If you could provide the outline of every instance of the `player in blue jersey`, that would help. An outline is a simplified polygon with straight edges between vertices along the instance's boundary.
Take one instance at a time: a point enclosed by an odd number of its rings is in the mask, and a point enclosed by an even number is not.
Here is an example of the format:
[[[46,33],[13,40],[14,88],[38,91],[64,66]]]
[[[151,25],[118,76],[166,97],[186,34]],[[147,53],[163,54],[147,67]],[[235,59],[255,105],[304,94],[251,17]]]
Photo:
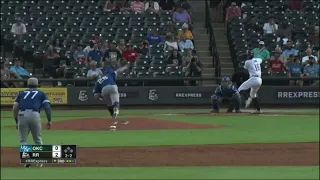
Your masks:
[[[43,145],[42,138],[42,125],[41,121],[40,112],[41,108],[44,108],[48,120],[47,124],[47,128],[50,129],[52,125],[51,118],[51,107],[49,99],[45,93],[37,89],[38,85],[38,78],[29,78],[27,82],[29,89],[26,90],[19,93],[14,103],[13,108],[13,112],[14,118],[16,122],[16,128],[18,129],[20,138],[20,145],[27,145],[28,136],[31,131],[34,142],[37,145]],[[30,167],[30,164],[26,164],[25,167]],[[38,164],[38,166],[42,167],[42,164]]]
[[[116,125],[121,124],[127,124],[130,122],[126,121],[119,122],[116,119],[119,113],[119,96],[118,87],[116,84],[116,78],[117,74],[121,73],[130,67],[128,66],[130,65],[126,65],[116,70],[110,69],[109,69],[104,76],[98,79],[95,85],[93,92],[95,98],[98,99],[106,101],[110,114],[115,121],[114,126],[109,127],[112,131],[116,129]]]
[[[220,103],[225,100],[231,101],[228,109],[227,112],[233,112],[234,108],[236,113],[241,113],[240,108],[241,101],[241,97],[237,89],[232,83],[229,77],[223,77],[221,81],[221,85],[216,88],[214,95],[211,96],[213,110],[210,112],[215,113],[219,113],[219,103]]]

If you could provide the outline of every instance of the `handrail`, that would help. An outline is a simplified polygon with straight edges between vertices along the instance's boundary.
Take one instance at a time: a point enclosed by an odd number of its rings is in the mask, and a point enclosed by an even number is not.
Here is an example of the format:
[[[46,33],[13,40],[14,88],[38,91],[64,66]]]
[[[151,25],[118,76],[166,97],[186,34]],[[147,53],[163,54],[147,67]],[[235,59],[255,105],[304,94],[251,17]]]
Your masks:
[[[205,2],[205,26],[207,30],[207,34],[209,34],[209,48],[210,52],[213,57],[213,66],[215,69],[215,77],[220,77],[221,75],[221,67],[219,55],[217,49],[215,36],[213,31],[211,15],[209,5],[210,2],[207,0]],[[217,83],[219,83],[218,80]]]

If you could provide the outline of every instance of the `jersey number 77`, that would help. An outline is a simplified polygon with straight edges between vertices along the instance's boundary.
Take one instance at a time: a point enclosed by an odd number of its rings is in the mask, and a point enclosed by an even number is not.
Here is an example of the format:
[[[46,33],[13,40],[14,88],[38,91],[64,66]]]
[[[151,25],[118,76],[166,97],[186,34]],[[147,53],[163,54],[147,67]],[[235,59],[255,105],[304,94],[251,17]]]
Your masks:
[[[39,91],[24,91],[24,93],[26,93],[23,99],[28,99],[26,98],[30,97],[30,99],[34,99],[36,95],[37,95]]]

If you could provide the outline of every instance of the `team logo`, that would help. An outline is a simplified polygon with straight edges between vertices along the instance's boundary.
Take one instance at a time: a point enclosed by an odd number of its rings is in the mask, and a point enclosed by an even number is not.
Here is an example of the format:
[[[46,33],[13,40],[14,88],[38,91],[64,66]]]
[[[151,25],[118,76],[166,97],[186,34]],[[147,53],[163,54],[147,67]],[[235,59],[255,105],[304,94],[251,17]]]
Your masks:
[[[158,95],[156,89],[151,89],[153,90],[149,90],[149,100],[150,100],[154,101],[158,99]]]
[[[25,145],[21,145],[20,148],[20,152],[31,152],[32,151],[32,147],[30,146]]]
[[[83,101],[87,101],[88,99],[87,91],[85,90],[81,90],[79,93],[78,100]]]
[[[30,158],[30,157],[29,153],[25,152],[23,152],[21,156],[21,158],[26,159],[26,158]]]

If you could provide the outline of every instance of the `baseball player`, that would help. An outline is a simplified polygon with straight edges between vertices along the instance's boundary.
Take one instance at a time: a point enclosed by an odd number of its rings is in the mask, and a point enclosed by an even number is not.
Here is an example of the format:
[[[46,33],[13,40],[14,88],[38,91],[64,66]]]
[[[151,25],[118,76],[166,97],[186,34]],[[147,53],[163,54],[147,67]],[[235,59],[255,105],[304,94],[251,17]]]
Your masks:
[[[16,128],[18,129],[20,138],[20,145],[27,145],[28,136],[31,131],[34,142],[37,145],[43,145],[42,138],[42,127],[40,113],[41,108],[44,107],[48,122],[47,123],[47,129],[51,129],[52,124],[51,119],[51,106],[47,96],[45,93],[37,89],[38,85],[38,79],[33,77],[28,79],[27,84],[29,89],[26,90],[19,93],[15,101],[13,106],[13,110],[14,118],[16,122]],[[25,167],[30,167],[32,164],[26,164]],[[43,166],[43,164],[38,164],[39,168]]]
[[[248,57],[249,60],[246,60],[244,66],[244,68],[248,70],[249,74],[249,79],[242,83],[238,90],[241,94],[244,90],[250,89],[250,96],[245,102],[246,105],[245,106],[246,108],[250,106],[251,102],[254,101],[256,111],[252,112],[254,114],[261,114],[262,112],[260,108],[260,104],[259,100],[257,96],[257,93],[262,84],[261,73],[261,67],[262,59],[260,58],[254,58],[253,54],[250,54]]]
[[[241,97],[238,91],[234,85],[232,85],[232,83],[229,77],[223,77],[221,81],[221,85],[215,89],[215,94],[211,96],[213,111],[212,109],[211,113],[219,113],[219,103],[223,101],[224,100],[229,100],[230,102],[229,108],[228,108],[227,112],[229,113],[233,112],[234,108],[234,104],[236,113],[241,113],[240,108],[241,101]]]
[[[98,99],[106,101],[108,108],[108,110],[113,119],[116,119],[119,113],[119,96],[118,87],[116,84],[116,75],[124,71],[129,68],[129,64],[124,66],[116,70],[114,70],[110,69],[110,70],[106,72],[105,76],[104,76],[97,80],[93,92],[95,98]],[[118,122],[118,120],[116,120],[114,124],[116,126],[113,126],[109,127],[113,130],[115,130],[117,124],[126,124],[130,123],[128,121]]]

